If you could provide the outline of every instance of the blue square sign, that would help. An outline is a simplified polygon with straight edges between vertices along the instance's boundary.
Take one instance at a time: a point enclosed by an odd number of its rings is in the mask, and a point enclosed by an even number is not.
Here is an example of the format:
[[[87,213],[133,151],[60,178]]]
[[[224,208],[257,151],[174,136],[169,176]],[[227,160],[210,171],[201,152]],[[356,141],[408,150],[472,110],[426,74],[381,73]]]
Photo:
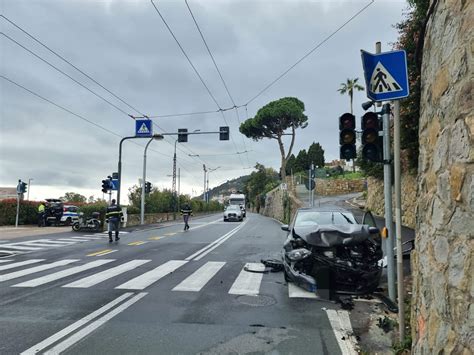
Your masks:
[[[153,134],[152,127],[152,120],[146,119],[148,120],[138,120],[134,121],[136,122],[135,136],[150,136],[150,138]]]
[[[407,68],[406,53],[404,50],[391,51],[378,54],[374,54],[361,50],[361,54],[366,85],[367,97],[374,101],[385,101],[403,98],[409,96],[409,89]]]

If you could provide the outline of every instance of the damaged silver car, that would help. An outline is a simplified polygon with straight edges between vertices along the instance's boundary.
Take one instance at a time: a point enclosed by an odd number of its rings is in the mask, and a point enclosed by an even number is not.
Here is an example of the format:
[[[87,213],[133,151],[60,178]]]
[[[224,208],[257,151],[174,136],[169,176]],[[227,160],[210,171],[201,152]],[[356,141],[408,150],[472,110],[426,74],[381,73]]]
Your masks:
[[[382,268],[379,262],[382,258],[381,237],[378,229],[365,224],[358,224],[351,212],[337,208],[303,208],[298,210],[291,226],[285,225],[281,228],[289,233],[283,251],[283,259],[285,280],[292,282],[308,291],[313,292],[324,298],[333,299],[335,294],[345,294],[360,295],[372,293],[378,288],[382,272]]]

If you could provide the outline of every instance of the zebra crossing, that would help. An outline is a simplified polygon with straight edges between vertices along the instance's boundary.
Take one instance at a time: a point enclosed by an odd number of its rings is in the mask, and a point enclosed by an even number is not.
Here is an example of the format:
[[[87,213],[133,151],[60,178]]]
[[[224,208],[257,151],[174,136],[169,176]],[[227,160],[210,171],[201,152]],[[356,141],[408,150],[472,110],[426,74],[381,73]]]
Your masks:
[[[125,282],[113,281],[117,278],[149,264],[153,260],[143,259],[136,259],[125,261],[119,261],[115,259],[100,259],[80,264],[81,259],[68,259],[51,262],[44,259],[33,259],[24,261],[11,261],[0,264],[0,288],[32,288],[63,281],[57,287],[76,289],[88,289],[110,280],[111,287],[119,290],[142,291],[191,262],[186,260],[170,260],[152,268],[147,268],[141,274],[132,276]],[[170,289],[174,292],[201,292],[218,273],[229,272],[223,269],[227,263],[223,261],[209,261],[201,265],[182,280],[177,280],[176,285]],[[235,278],[227,292],[231,295],[245,295],[258,296],[261,291],[262,281],[266,274],[262,273],[266,267],[260,263],[245,263],[238,275],[227,275]],[[308,292],[306,296],[304,291],[294,286],[289,288],[289,298],[314,298],[314,294]],[[94,270],[105,265],[108,268],[89,274]],[[48,271],[46,275],[36,277],[38,273]],[[74,280],[67,279],[76,276]],[[82,272],[88,274],[81,276]],[[199,265],[193,263],[189,265]]]
[[[44,239],[39,239],[28,241],[5,243],[0,244],[0,254],[9,255],[13,256],[23,254],[30,253],[36,251],[41,251],[63,247],[86,242],[108,239],[108,234],[105,232],[103,233],[69,237],[70,238]],[[121,230],[119,235],[127,234],[129,233]]]

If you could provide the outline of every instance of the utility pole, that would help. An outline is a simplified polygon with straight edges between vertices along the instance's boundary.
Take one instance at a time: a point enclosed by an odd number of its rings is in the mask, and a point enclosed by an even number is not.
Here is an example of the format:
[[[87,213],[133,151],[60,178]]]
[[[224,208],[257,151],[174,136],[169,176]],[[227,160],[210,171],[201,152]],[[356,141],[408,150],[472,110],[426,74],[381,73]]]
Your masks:
[[[154,139],[158,140],[163,139],[163,136],[159,135],[153,135],[149,140],[146,145],[144,150],[143,163],[143,173],[142,178],[141,195],[141,199],[140,220],[140,224],[142,225],[144,224],[145,204],[145,197],[146,175],[146,166],[147,150],[150,144]]]
[[[206,175],[207,171],[206,166],[207,165],[203,164],[204,178],[204,183],[203,196],[203,200],[205,201],[207,200],[206,195]]]
[[[178,168],[178,185],[177,192],[178,190],[177,196],[178,194],[178,198],[177,202],[178,206],[177,207],[179,213],[180,209],[180,168]]]
[[[176,219],[176,211],[177,203],[176,198],[177,200],[176,191],[176,147],[178,140],[179,139],[176,139],[174,145],[173,165],[172,180],[172,185],[173,205],[173,209],[174,219]]]

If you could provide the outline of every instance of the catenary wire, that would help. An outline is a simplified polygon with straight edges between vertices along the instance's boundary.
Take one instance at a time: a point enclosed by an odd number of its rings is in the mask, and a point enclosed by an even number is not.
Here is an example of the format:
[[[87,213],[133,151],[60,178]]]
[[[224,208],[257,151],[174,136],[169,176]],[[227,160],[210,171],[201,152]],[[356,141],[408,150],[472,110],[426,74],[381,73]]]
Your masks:
[[[136,108],[131,105],[108,89],[68,60],[45,44],[37,38],[21,27],[3,15],[0,15],[2,17],[11,24],[39,44],[72,67],[88,78],[115,97],[120,101],[135,111],[145,117],[145,114]],[[84,88],[103,100],[107,103],[112,106],[118,110],[122,113],[130,117],[134,118],[133,116],[128,114],[109,101],[90,89],[50,63],[45,60],[41,57],[30,50],[12,38],[3,33],[0,33],[19,46],[58,71]],[[171,115],[167,115],[167,117],[171,117],[179,115],[181,116],[183,114],[173,114]],[[163,130],[159,125],[154,122],[154,125],[158,128],[163,131]],[[168,144],[172,145],[167,138],[165,140]],[[229,110],[234,108],[221,109],[224,110]],[[183,167],[184,170],[189,171]],[[192,114],[198,114],[196,113],[189,113]],[[217,111],[211,111],[214,112],[219,112]]]
[[[373,0],[367,4],[342,24],[335,30],[321,41],[307,53],[282,73],[275,79],[266,86],[259,92],[245,103],[244,106],[246,106],[257,98],[261,95],[300,63],[314,52],[330,39],[334,36],[348,24],[352,21],[373,4],[375,0]]]
[[[218,108],[218,111],[222,114],[222,118],[228,127],[229,125],[223,111],[221,107],[207,85],[199,72],[194,65],[186,52],[172,30],[158,9],[153,0],[150,0],[155,10],[160,17],[162,21],[171,35],[175,41],[188,62],[191,66],[208,93]],[[238,150],[234,139],[232,134],[229,135],[236,151]]]
[[[212,53],[203,34],[197,21],[187,1],[185,0],[185,3],[202,40],[213,63],[227,93],[233,105],[239,125],[240,127],[241,122],[237,107],[220,70]],[[242,134],[241,136],[243,145],[246,152],[247,150],[246,144]],[[246,153],[247,163],[249,164],[248,152]]]

